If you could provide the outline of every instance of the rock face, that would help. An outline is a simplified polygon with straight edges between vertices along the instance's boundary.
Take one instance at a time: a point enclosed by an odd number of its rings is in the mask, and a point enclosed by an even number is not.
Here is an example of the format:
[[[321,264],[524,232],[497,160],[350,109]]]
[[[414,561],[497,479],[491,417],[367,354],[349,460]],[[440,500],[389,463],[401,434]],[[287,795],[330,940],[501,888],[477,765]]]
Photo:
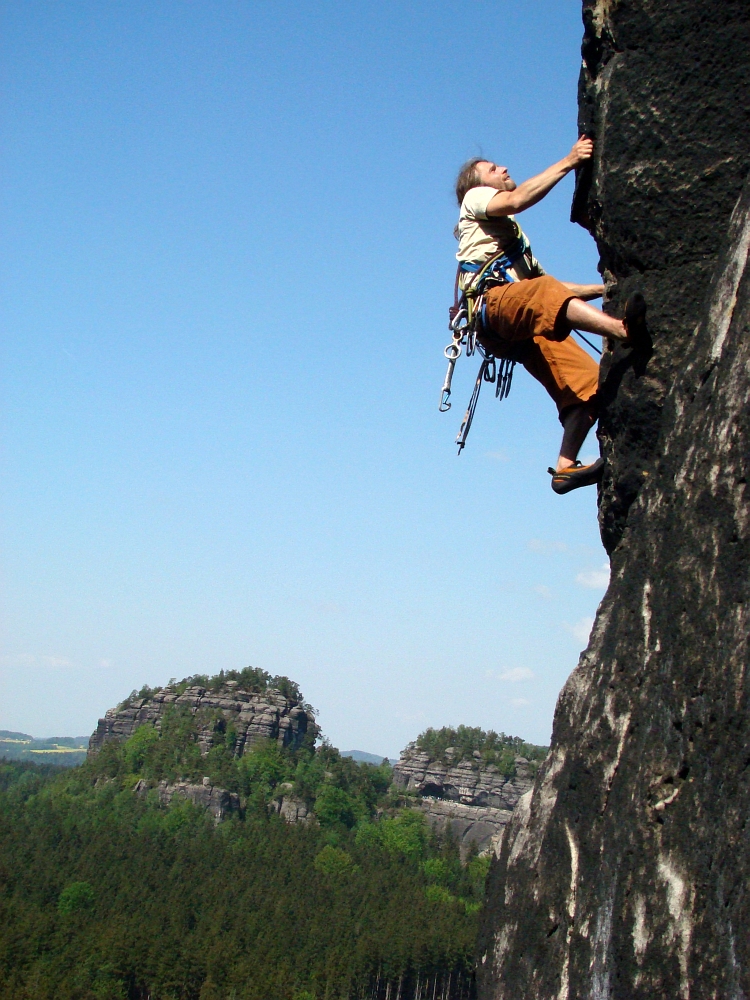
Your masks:
[[[604,266],[618,283],[613,301],[640,286],[648,297],[655,352],[650,359],[619,348],[607,357],[603,371],[602,445],[611,467],[600,498],[602,536],[612,555],[612,581],[598,613],[590,644],[557,701],[551,752],[507,828],[490,875],[478,963],[479,995],[498,1000],[644,1000],[656,997],[733,1000],[750,996],[750,741],[748,638],[750,630],[750,514],[747,482],[750,469],[750,292],[750,189],[742,190],[750,142],[746,77],[750,5],[731,0],[711,10],[696,2],[607,2],[585,3],[586,38],[581,107],[599,141],[592,176],[580,181],[573,213],[596,234]]]
[[[137,699],[126,705],[108,710],[89,740],[89,755],[97,753],[105,742],[112,740],[125,741],[141,724],[151,723],[159,730],[165,712],[172,706],[189,711],[202,721],[199,736],[200,749],[205,755],[216,740],[223,739],[226,726],[231,725],[237,733],[235,752],[238,757],[260,740],[271,739],[283,746],[297,747],[308,732],[317,733],[318,729],[313,714],[302,705],[285,697],[276,689],[269,689],[262,694],[241,689],[231,680],[216,692],[198,686],[189,688],[179,695],[173,690],[165,688],[147,699]]]
[[[317,824],[317,819],[313,811],[309,809],[305,801],[293,795],[285,794],[280,798],[273,801],[271,805],[271,811],[279,815],[285,822],[290,824],[313,825]]]
[[[746,175],[750,148],[747,90],[748,13],[746,0],[726,0],[707,17],[707,6],[697,0],[627,0],[583,0],[584,56],[579,95],[579,130],[596,138],[594,166],[579,175],[571,218],[590,229],[597,242],[602,273],[610,286],[609,307],[618,317],[630,292],[640,289],[647,297],[655,350],[648,364],[622,347],[604,356],[600,391],[604,405],[598,430],[607,466],[600,503],[600,521],[604,546],[610,553],[621,539],[630,507],[658,457],[664,397],[693,352],[693,332],[706,302],[707,290],[734,204]]]
[[[220,787],[211,785],[210,779],[206,777],[200,785],[182,781],[171,783],[164,781],[160,782],[156,789],[159,800],[163,806],[167,806],[176,798],[186,799],[211,814],[217,824],[231,814],[239,814],[241,807],[239,795]],[[134,792],[139,795],[147,795],[150,785],[142,778],[134,787]]]
[[[516,757],[516,776],[507,778],[492,764],[483,767],[481,759],[461,760],[454,764],[433,760],[412,742],[403,752],[393,771],[393,781],[396,787],[423,796],[422,807],[431,826],[439,832],[450,831],[458,840],[464,857],[473,843],[481,853],[487,851],[509,821],[513,810],[521,796],[531,788],[532,776],[528,760]]]

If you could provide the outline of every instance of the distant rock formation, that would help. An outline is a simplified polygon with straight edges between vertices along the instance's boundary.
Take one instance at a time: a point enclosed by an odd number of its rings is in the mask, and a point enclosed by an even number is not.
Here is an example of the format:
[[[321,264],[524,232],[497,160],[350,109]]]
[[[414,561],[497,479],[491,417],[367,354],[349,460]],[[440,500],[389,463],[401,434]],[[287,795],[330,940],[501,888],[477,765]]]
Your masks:
[[[217,786],[213,786],[208,777],[204,777],[201,785],[181,781],[170,783],[161,780],[156,789],[158,799],[163,806],[168,806],[176,798],[186,799],[212,815],[216,824],[232,814],[239,814],[241,806],[239,795]],[[149,783],[140,778],[132,790],[138,795],[146,795],[150,789]]]
[[[439,833],[449,832],[458,839],[462,855],[466,855],[473,843],[481,854],[489,850],[509,820],[520,797],[532,787],[532,770],[527,759],[520,757],[515,758],[515,777],[506,777],[494,764],[484,765],[478,752],[471,758],[450,763],[451,751],[446,751],[449,762],[443,763],[411,743],[406,747],[393,771],[393,780],[395,787],[418,794],[423,798],[420,804],[431,827]]]
[[[710,9],[695,0],[586,1],[581,125],[598,139],[593,172],[580,180],[573,214],[594,232],[620,308],[627,292],[639,287],[646,292],[654,344],[652,357],[619,346],[603,360],[601,440],[609,468],[599,497],[602,537],[613,558],[611,584],[598,613],[588,648],[562,691],[556,709],[550,754],[505,832],[489,881],[477,970],[480,997],[495,1000],[653,1000],[739,1000],[750,995],[750,653],[750,406],[750,186],[742,187],[750,161],[747,77],[750,7],[745,0],[728,0]]]
[[[216,692],[200,686],[191,686],[180,694],[168,687],[156,692],[146,699],[137,698],[107,711],[89,740],[89,756],[97,753],[106,741],[125,741],[140,725],[151,723],[159,730],[165,712],[171,705],[183,709],[206,721],[199,731],[199,745],[203,754],[207,753],[215,741],[223,738],[221,729],[217,730],[215,723],[217,716],[236,730],[235,752],[238,757],[260,740],[271,739],[286,747],[297,748],[307,733],[317,734],[318,728],[311,710],[271,688],[259,693],[243,689],[234,681],[227,681]]]
[[[271,812],[276,813],[286,822],[290,824],[312,825],[318,823],[314,813],[303,799],[299,798],[293,794],[294,785],[290,782],[284,782],[277,788],[277,796],[271,804]]]

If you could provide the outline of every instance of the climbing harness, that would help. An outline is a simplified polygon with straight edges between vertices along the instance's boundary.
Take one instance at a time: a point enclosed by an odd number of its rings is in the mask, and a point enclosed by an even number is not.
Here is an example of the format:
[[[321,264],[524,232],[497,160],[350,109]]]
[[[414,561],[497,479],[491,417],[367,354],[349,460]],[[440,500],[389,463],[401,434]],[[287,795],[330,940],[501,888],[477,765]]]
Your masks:
[[[483,295],[490,288],[518,280],[509,272],[515,262],[531,248],[524,234],[520,233],[516,241],[507,249],[496,254],[483,265],[463,261],[458,264],[454,288],[454,303],[449,309],[449,327],[453,338],[443,351],[448,363],[440,398],[439,412],[447,412],[451,407],[451,386],[456,363],[465,349],[466,356],[471,357],[477,350],[482,359],[470,400],[456,439],[459,456],[465,446],[483,382],[495,383],[495,396],[500,400],[506,398],[510,391],[515,364],[521,359],[525,344],[508,344],[502,355],[490,353],[477,338],[486,325],[486,306]],[[602,352],[577,330],[573,330],[589,347],[601,356]],[[462,290],[460,282],[461,275],[475,275]]]
[[[515,365],[524,345],[508,345],[502,356],[488,351],[477,338],[486,325],[486,308],[483,294],[491,287],[516,281],[509,268],[529,249],[529,243],[521,233],[511,246],[493,256],[483,265],[467,262],[459,262],[454,287],[454,302],[449,311],[449,326],[453,339],[444,350],[448,365],[441,392],[439,412],[447,412],[450,408],[451,385],[456,363],[465,348],[467,358],[477,351],[482,359],[470,400],[456,439],[459,455],[465,446],[483,382],[495,383],[495,397],[501,400],[509,395]],[[474,275],[462,290],[460,283],[461,274]]]

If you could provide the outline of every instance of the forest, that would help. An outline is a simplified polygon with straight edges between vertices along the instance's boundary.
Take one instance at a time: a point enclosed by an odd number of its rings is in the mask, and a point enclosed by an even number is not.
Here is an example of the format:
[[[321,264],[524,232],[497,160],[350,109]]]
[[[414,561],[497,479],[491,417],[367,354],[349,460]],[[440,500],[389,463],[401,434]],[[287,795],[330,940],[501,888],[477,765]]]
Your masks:
[[[232,754],[232,731],[202,759],[196,739],[196,718],[175,710],[166,715],[160,731],[143,725],[124,743],[113,742],[78,768],[66,769],[15,762],[0,763],[0,996],[5,1000],[111,1000],[115,998],[291,1000],[376,996],[376,985],[421,973],[449,972],[469,983],[477,921],[488,861],[474,856],[462,867],[455,842],[434,838],[419,811],[391,790],[390,767],[357,764],[325,743],[286,751],[274,743],[259,744],[239,759]],[[243,813],[216,825],[207,814],[185,800],[163,809],[154,791],[143,797],[133,793],[135,782],[206,777],[242,794]],[[270,808],[282,785],[313,805],[318,823],[308,826],[285,824]]]
[[[422,996],[420,983],[451,997],[471,997],[475,938],[490,858],[471,854],[462,865],[456,841],[433,834],[415,797],[394,788],[390,764],[362,764],[342,755],[312,728],[299,745],[283,747],[278,741],[260,741],[241,754],[235,745],[236,732],[223,716],[170,705],[157,725],[144,722],[123,742],[113,739],[75,768],[15,761],[0,764],[0,1000],[376,1000],[388,996]],[[538,761],[546,751],[513,737],[460,727],[424,732],[416,742],[435,756],[461,758],[479,750],[484,761],[507,762],[518,752]],[[176,798],[165,808],[158,785],[179,780],[221,787],[237,794],[241,808],[220,822],[188,800]],[[296,683],[249,668],[208,678],[198,674],[170,686],[178,693],[196,684],[218,692],[228,683],[261,693],[271,688],[304,705]],[[288,824],[278,814],[284,796],[303,801],[316,818],[310,823]],[[212,747],[202,754],[198,735],[212,726]],[[118,707],[154,694],[145,687]]]

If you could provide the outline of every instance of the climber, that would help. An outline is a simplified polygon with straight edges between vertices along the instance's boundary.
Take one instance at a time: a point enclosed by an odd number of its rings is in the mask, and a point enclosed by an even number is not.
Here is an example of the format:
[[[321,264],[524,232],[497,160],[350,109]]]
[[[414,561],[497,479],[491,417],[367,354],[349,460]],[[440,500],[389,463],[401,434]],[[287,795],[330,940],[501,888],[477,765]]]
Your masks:
[[[568,156],[517,186],[505,167],[480,157],[470,160],[461,169],[456,182],[456,196],[461,211],[455,233],[458,239],[459,285],[464,292],[477,278],[484,265],[499,253],[499,260],[482,276],[483,322],[476,335],[485,350],[498,358],[509,357],[519,361],[544,386],[556,404],[563,429],[562,445],[555,469],[550,469],[553,490],[560,494],[601,481],[604,459],[585,466],[578,461],[579,450],[598,416],[598,364],[569,336],[573,328],[634,345],[645,340],[645,301],[638,292],[627,300],[624,320],[617,320],[586,303],[604,294],[604,285],[561,282],[546,273],[532,254],[527,238],[513,216],[538,203],[566,174],[592,157],[594,141],[584,136],[577,141]]]

